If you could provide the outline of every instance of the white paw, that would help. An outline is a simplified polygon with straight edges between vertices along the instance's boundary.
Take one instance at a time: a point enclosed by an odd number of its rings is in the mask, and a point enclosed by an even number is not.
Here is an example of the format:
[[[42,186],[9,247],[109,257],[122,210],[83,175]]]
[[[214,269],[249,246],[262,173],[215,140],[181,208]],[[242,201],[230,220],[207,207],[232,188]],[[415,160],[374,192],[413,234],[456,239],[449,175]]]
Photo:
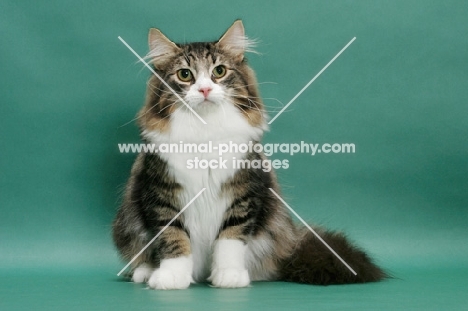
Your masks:
[[[230,288],[234,288],[245,287],[250,284],[250,280],[248,272],[246,269],[228,268],[222,269],[214,269],[209,279],[215,287]]]
[[[143,263],[134,270],[132,278],[132,281],[136,283],[142,283],[148,281],[148,280],[155,269],[145,263]]]
[[[221,239],[216,242],[214,247],[212,273],[208,280],[216,287],[231,288],[245,287],[249,285],[250,281],[249,275],[244,263],[245,259],[244,258],[247,247],[242,241],[231,239]]]
[[[152,288],[157,289],[167,290],[172,289],[187,289],[192,281],[193,283],[192,276],[193,264],[191,256],[187,257],[180,257],[172,259],[166,259],[161,261],[160,268],[156,269],[152,274],[148,281],[148,285]]]

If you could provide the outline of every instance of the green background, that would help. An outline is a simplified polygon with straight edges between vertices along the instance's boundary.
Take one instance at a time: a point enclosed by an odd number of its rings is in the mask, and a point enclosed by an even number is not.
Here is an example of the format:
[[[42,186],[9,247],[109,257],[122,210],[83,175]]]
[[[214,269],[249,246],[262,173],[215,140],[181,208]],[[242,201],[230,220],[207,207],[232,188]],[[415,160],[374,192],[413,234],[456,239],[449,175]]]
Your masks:
[[[461,310],[468,302],[463,293],[468,286],[468,177],[468,59],[468,4],[464,1],[215,1],[46,1],[0,1],[0,8],[0,128],[1,132],[0,193],[0,310],[48,309],[91,310],[156,308],[163,309],[316,309]],[[264,142],[355,143],[355,154],[277,155],[273,158],[289,159],[290,169],[277,171],[286,200],[304,219],[346,232],[376,258],[377,262],[393,273],[397,278],[376,284],[322,287],[280,283],[255,283],[249,288],[234,290],[214,289],[202,284],[185,291],[157,292],[123,281],[115,275],[125,265],[119,260],[110,239],[110,226],[135,155],[120,155],[117,143],[139,142],[137,126],[131,121],[142,104],[148,72],[116,37],[121,36],[141,55],[147,53],[147,28],[158,27],[175,42],[215,40],[238,18],[243,20],[248,36],[259,39],[258,54],[248,58],[258,77],[260,87],[263,96],[287,103],[353,36],[358,38],[273,124]],[[282,107],[277,101],[265,99],[272,117]]]

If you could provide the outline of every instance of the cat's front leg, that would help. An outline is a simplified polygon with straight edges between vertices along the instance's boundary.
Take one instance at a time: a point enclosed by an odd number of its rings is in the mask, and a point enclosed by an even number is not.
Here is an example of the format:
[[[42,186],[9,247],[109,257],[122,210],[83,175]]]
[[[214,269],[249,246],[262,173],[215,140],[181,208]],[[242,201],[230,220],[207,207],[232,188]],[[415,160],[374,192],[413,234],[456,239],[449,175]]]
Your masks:
[[[215,287],[230,288],[247,287],[250,283],[249,273],[245,266],[245,259],[244,259],[247,246],[243,241],[236,239],[232,239],[220,238],[215,242],[213,256],[213,261],[211,275],[209,279]]]
[[[249,203],[249,198],[244,200],[237,200],[226,212],[220,232],[215,242],[213,250],[213,259],[212,263],[211,274],[208,280],[216,287],[230,288],[247,287],[250,283],[250,279],[248,271],[245,264],[245,256],[247,249],[246,241],[248,240],[247,234],[251,231],[254,219],[250,215],[249,211],[251,207]]]
[[[188,236],[181,228],[173,227],[168,227],[161,235],[157,243],[158,256],[160,259],[160,267],[154,270],[148,280],[148,284],[151,288],[167,290],[170,289],[183,289],[188,288],[193,281],[192,277],[193,265],[193,261],[190,252],[190,242]]]
[[[151,275],[148,281],[148,285],[152,288],[157,289],[167,290],[172,289],[184,289],[188,288],[191,282],[193,282],[192,277],[193,263],[191,254],[188,256],[182,256],[174,258],[164,259],[161,262],[160,267],[155,270]]]

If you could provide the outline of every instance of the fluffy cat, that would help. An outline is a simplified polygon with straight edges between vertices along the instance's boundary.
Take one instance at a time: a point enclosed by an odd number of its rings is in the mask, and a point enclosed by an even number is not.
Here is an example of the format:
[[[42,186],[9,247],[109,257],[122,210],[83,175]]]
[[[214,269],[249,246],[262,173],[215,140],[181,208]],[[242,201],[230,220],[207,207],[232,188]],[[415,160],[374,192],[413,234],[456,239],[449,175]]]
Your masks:
[[[223,159],[228,159],[226,169],[188,169],[186,164],[188,159],[219,159],[218,153],[140,153],[133,166],[122,204],[113,223],[113,236],[115,244],[123,259],[129,261],[202,189],[207,188],[132,264],[132,280],[137,283],[146,282],[154,289],[185,289],[193,282],[211,282],[215,287],[234,288],[248,286],[251,281],[279,280],[322,285],[369,282],[382,280],[386,275],[365,253],[347,241],[342,234],[315,228],[321,236],[357,273],[355,277],[309,230],[295,226],[288,211],[268,188],[280,193],[274,173],[252,168],[238,168],[229,165],[232,159],[265,160],[262,153],[235,151],[223,154]],[[138,117],[142,141],[158,145],[179,142],[201,144],[211,141],[215,144],[226,143],[243,144],[260,141],[266,128],[266,114],[258,92],[256,79],[244,56],[245,52],[250,50],[252,42],[245,36],[242,22],[238,19],[217,42],[179,44],[173,43],[157,29],[151,29],[149,35],[150,52],[147,57],[156,72],[167,82],[166,86],[154,75],[149,79],[146,102]],[[208,124],[204,124],[172,92],[168,85]]]

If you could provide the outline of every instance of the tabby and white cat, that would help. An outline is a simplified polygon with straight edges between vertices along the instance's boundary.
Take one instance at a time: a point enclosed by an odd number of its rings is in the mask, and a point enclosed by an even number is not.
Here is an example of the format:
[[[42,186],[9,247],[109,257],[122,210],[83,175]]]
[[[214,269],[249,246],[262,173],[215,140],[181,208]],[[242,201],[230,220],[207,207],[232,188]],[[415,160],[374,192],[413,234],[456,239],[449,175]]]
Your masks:
[[[212,153],[140,153],[132,169],[123,201],[113,224],[113,239],[123,259],[129,261],[202,189],[206,189],[132,264],[132,280],[137,283],[146,282],[154,289],[185,289],[193,282],[210,281],[214,286],[229,288],[246,287],[253,281],[279,280],[313,284],[340,284],[378,281],[386,277],[385,272],[375,265],[365,253],[348,242],[342,234],[315,228],[325,241],[358,273],[355,277],[308,229],[295,226],[287,210],[269,188],[279,193],[275,175],[259,168],[237,168],[229,164],[232,159],[265,160],[262,153],[233,151],[222,156],[228,160],[227,168],[187,169],[187,159],[219,159],[218,150]],[[245,35],[242,22],[238,19],[217,42],[179,44],[173,43],[157,29],[150,29],[148,58],[154,69],[166,82],[207,124],[203,124],[154,74],[149,80],[146,102],[138,117],[143,142],[157,145],[182,142],[187,143],[204,144],[210,141],[214,144],[260,142],[266,127],[266,114],[258,92],[256,79],[244,56],[252,45]]]

